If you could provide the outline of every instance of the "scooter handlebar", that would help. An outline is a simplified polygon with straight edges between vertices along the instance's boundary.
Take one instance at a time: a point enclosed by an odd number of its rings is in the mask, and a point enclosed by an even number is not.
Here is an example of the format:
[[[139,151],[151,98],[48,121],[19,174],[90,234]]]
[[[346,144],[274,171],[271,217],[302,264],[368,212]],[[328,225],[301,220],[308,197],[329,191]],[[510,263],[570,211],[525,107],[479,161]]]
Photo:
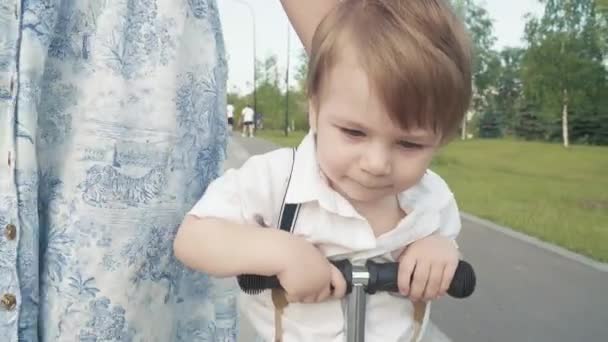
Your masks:
[[[379,291],[392,292],[398,292],[397,278],[399,266],[399,263],[394,262],[386,263],[380,263],[368,260],[365,265],[369,275],[366,287],[366,293],[373,294]],[[447,292],[451,297],[458,298],[465,298],[471,295],[474,291],[476,284],[476,278],[475,273],[472,267],[468,262],[460,260],[449,288]],[[245,292],[251,294],[256,294],[268,289],[281,288],[280,282],[276,276],[265,276],[246,274],[237,277],[240,288]],[[340,271],[346,280],[347,286],[347,293],[352,292],[353,280],[353,266],[348,259],[331,261]]]

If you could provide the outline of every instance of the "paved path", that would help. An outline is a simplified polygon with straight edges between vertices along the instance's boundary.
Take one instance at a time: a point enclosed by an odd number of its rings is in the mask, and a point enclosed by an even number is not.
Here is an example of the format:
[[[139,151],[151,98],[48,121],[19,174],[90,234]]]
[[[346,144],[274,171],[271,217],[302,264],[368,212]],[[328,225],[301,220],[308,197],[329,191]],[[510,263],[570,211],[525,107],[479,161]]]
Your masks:
[[[466,258],[476,269],[478,281],[475,294],[468,300],[442,299],[433,304],[432,319],[453,342],[524,342],[566,342],[591,341],[604,342],[608,340],[608,265],[599,263],[594,267],[550,250],[520,238],[507,235],[478,220],[468,219],[463,217],[463,230],[459,238],[461,249]],[[228,167],[241,165],[239,160],[249,155],[264,153],[277,147],[261,139],[235,136],[230,143]],[[432,341],[447,341],[441,332],[437,331]],[[252,341],[245,332],[240,341],[247,342]]]

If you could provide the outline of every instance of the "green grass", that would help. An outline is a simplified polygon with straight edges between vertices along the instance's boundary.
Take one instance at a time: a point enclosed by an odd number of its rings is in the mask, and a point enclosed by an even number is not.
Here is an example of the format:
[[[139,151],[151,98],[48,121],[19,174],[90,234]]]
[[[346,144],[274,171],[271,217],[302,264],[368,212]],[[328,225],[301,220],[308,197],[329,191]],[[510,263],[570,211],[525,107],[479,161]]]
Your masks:
[[[573,146],[568,150],[556,144],[525,142],[506,140],[474,140],[463,142],[456,142],[446,147],[433,163],[433,169],[445,178],[452,188],[462,210],[523,232],[601,261],[608,261],[608,147]]]
[[[558,245],[601,261],[608,262],[608,147],[571,146],[568,150],[556,144],[514,141],[510,140],[472,140],[467,142],[456,141],[442,150],[433,163],[432,169],[445,178],[454,192],[462,210]],[[295,146],[304,134],[300,132],[291,133],[289,137],[282,136],[282,132],[264,132],[259,136],[284,146]]]
[[[307,132],[299,131],[289,132],[289,136],[285,136],[284,131],[278,130],[261,130],[256,133],[257,137],[268,140],[278,145],[286,147],[296,147],[300,142]]]

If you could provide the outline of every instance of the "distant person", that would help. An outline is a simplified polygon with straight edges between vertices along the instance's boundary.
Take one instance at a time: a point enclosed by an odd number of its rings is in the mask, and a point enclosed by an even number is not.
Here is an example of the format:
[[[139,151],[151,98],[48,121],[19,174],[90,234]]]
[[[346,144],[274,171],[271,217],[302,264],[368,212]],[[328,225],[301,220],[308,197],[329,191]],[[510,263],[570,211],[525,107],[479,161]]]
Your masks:
[[[227,107],[227,117],[228,127],[229,131],[233,131],[233,127],[234,121],[233,123],[234,111],[234,107],[232,104],[228,104]]]
[[[256,130],[263,129],[263,114],[261,113],[255,113],[255,128]]]
[[[241,115],[243,122],[242,136],[245,137],[253,137],[254,135],[254,118],[255,114],[254,111],[248,103],[243,109],[241,113]]]

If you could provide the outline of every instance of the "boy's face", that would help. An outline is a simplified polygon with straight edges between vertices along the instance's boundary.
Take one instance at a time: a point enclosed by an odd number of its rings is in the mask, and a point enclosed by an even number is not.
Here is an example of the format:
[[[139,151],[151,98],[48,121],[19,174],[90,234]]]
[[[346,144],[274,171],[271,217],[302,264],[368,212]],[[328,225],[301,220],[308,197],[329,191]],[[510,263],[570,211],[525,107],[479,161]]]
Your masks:
[[[425,173],[440,143],[441,137],[431,130],[419,129],[405,131],[391,120],[380,99],[371,88],[366,75],[353,59],[343,58],[333,68],[323,84],[323,92],[318,100],[318,113],[310,103],[310,125],[316,131],[317,157],[321,170],[328,179],[331,186],[353,204],[371,204],[395,195],[415,185]]]

